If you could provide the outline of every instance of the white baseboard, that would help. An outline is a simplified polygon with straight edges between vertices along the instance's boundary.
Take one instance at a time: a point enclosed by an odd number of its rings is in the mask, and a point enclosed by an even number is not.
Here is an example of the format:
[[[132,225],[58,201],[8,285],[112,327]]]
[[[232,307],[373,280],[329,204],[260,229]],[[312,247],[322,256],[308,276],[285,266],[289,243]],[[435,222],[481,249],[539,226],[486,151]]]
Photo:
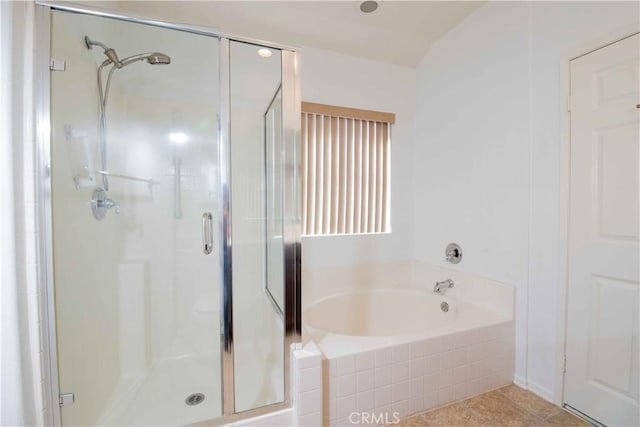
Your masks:
[[[540,386],[528,380],[528,390],[542,398],[550,402],[555,404],[554,393],[550,390],[546,388]]]
[[[535,394],[544,399],[552,403],[557,404],[561,404],[561,402],[556,402],[555,396],[553,392],[546,388],[542,387],[535,383],[527,379],[517,375],[514,375],[514,383],[520,387],[530,391]]]
[[[514,374],[514,384],[515,384],[522,388],[527,389],[528,389],[528,383],[526,379],[516,374]]]

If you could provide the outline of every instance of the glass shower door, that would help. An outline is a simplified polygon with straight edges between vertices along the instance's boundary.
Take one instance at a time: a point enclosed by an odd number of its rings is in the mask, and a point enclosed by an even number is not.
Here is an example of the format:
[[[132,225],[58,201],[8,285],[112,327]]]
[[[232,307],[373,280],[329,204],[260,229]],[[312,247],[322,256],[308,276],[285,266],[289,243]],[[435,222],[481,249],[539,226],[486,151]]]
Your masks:
[[[82,14],[53,11],[51,26],[51,57],[65,63],[64,70],[51,72],[51,155],[54,268],[59,384],[61,393],[73,393],[76,402],[62,407],[63,425],[185,425],[221,416],[219,279],[218,229],[212,225],[218,221],[218,172],[219,40],[215,37]]]

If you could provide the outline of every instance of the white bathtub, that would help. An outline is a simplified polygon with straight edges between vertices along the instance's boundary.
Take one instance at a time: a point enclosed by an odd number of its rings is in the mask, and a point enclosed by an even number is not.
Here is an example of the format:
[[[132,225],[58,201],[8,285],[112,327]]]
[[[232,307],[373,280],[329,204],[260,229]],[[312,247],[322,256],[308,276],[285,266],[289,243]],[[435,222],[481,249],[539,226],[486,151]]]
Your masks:
[[[317,330],[330,333],[354,336],[384,336],[417,335],[421,334],[427,329],[438,329],[457,320],[458,314],[458,304],[447,299],[430,295],[425,292],[394,290],[373,290],[328,297],[308,307],[304,314],[304,318],[308,325]],[[448,311],[444,312],[439,305],[446,301]]]
[[[337,357],[396,344],[411,342],[422,339],[455,334],[464,331],[470,331],[511,321],[510,317],[477,307],[454,298],[425,291],[411,290],[370,290],[327,297],[306,307],[303,316],[306,336],[316,342],[327,357]],[[448,311],[444,312],[441,307],[442,302],[448,304]]]
[[[512,382],[514,367],[514,341],[513,318],[479,307],[453,297],[439,295],[427,290],[406,289],[402,290],[372,290],[348,293],[326,297],[307,306],[303,313],[305,341],[314,341],[324,355],[323,381],[328,382],[323,398],[325,425],[353,425],[349,418],[352,414],[366,412],[379,418],[392,419],[394,415],[403,417],[480,393]],[[441,307],[442,303],[448,304],[448,311],[444,312]]]

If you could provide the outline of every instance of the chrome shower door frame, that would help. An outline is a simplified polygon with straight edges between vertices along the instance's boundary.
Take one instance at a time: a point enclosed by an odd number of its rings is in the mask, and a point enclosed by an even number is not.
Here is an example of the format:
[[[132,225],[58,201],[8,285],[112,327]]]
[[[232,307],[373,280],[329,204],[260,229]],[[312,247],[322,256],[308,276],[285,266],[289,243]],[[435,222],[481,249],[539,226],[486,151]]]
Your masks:
[[[44,385],[43,396],[45,407],[45,422],[55,426],[61,425],[61,408],[58,368],[53,257],[53,239],[51,177],[51,152],[50,77],[49,62],[50,56],[51,14],[49,8],[36,6],[34,20],[34,81],[35,145],[36,192],[40,201],[36,212],[39,230],[37,253],[38,259],[38,287],[46,302],[40,306],[39,313],[42,326],[41,330]]]
[[[58,2],[36,0],[34,23],[36,51],[34,56],[35,76],[34,99],[35,112],[37,191],[41,201],[36,212],[40,227],[38,243],[39,271],[38,283],[44,300],[40,307],[40,315],[43,325],[42,346],[45,378],[44,393],[45,404],[49,408],[47,424],[61,426],[60,395],[57,353],[53,254],[52,206],[51,191],[50,77],[49,64],[51,56],[51,14],[53,10],[97,16],[209,36],[219,39],[220,128],[218,145],[220,166],[219,187],[220,191],[218,225],[220,234],[219,259],[221,275],[220,303],[221,327],[221,358],[222,416],[204,421],[202,425],[219,425],[286,409],[292,407],[291,378],[291,352],[301,338],[301,241],[299,201],[300,193],[299,143],[300,139],[300,55],[297,48],[221,33],[209,28],[167,22],[90,7]],[[230,67],[229,44],[231,40],[282,50],[283,143],[285,148],[284,253],[285,268],[284,337],[284,401],[240,412],[235,411],[234,369],[233,308],[231,202],[230,137]]]

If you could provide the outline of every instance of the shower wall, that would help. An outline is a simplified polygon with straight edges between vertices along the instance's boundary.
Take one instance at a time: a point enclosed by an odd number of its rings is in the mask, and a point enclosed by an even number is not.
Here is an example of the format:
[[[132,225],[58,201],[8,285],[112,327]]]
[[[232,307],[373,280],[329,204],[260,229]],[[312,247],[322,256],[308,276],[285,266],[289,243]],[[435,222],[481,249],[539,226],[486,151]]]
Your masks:
[[[74,392],[77,403],[63,409],[63,423],[71,425],[144,421],[144,416],[132,413],[123,401],[133,389],[144,387],[150,373],[178,358],[208,358],[201,376],[211,378],[211,387],[217,389],[208,394],[208,413],[174,414],[177,425],[219,416],[219,276],[217,256],[203,257],[200,215],[217,210],[218,56],[216,39],[145,26],[136,32],[132,23],[54,12],[52,27],[52,57],[66,61],[66,71],[52,72],[52,158],[54,247],[60,381],[61,392]],[[90,202],[93,189],[101,183],[97,146],[98,112],[97,65],[106,58],[98,47],[88,51],[83,40],[85,35],[115,48],[121,58],[141,52],[162,51],[173,57],[171,66],[154,66],[141,62],[114,72],[107,106],[108,172],[129,178],[111,176],[109,197],[121,204],[119,216],[112,209],[101,222],[92,217]],[[176,399],[182,407],[185,398],[190,391],[188,387]]]

